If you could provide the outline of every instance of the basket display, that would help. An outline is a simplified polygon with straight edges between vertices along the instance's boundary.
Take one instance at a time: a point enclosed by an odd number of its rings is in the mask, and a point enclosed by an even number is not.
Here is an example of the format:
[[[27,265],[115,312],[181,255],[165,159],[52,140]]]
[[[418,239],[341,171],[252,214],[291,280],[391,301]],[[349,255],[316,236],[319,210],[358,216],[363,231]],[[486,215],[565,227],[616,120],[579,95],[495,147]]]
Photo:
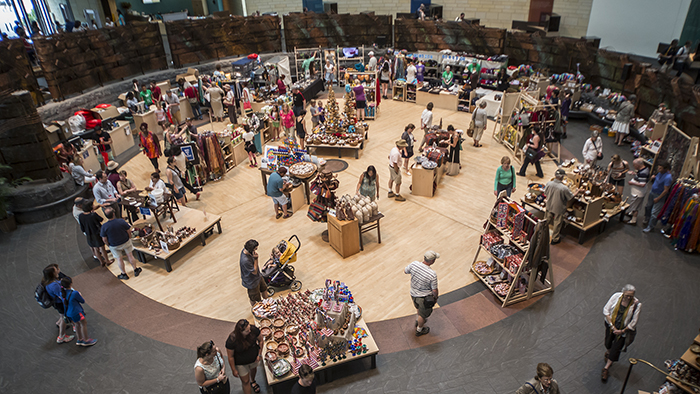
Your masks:
[[[315,163],[307,162],[300,162],[294,164],[289,167],[289,171],[291,175],[297,178],[301,179],[305,179],[311,177],[315,173],[317,169],[317,165]]]
[[[489,267],[486,263],[485,261],[477,261],[473,263],[472,268],[473,271],[483,276],[492,274],[494,270],[494,267]]]

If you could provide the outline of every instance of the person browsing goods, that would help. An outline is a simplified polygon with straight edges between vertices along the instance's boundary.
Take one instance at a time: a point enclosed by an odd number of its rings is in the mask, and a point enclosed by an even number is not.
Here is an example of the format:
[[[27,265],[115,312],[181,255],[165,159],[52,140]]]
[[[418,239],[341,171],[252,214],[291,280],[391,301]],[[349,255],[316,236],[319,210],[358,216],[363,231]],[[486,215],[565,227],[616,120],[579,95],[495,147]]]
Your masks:
[[[555,179],[547,183],[545,187],[544,193],[546,197],[546,219],[548,223],[553,224],[553,231],[551,240],[551,244],[556,244],[561,241],[560,234],[563,224],[564,215],[566,212],[568,202],[576,196],[562,181],[567,173],[562,169],[557,169],[555,173]],[[578,189],[576,194],[579,194],[582,190]]]

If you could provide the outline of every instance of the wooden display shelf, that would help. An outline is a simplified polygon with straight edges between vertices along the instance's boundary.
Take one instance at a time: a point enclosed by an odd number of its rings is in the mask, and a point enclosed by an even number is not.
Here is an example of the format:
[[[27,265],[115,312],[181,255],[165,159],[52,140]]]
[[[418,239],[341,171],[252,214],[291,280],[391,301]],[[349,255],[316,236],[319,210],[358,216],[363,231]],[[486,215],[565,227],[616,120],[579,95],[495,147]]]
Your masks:
[[[414,163],[411,168],[411,194],[418,196],[434,197],[436,189],[435,185],[439,185],[442,179],[442,177],[445,171],[445,166],[440,166],[430,170],[423,168],[420,164]]]
[[[338,158],[342,158],[342,154],[343,150],[353,152],[355,160],[359,158],[364,148],[365,141],[363,139],[363,142],[356,146],[345,145],[339,146],[341,145],[314,144],[307,144],[305,148],[312,148],[325,150],[326,149],[330,150],[337,149],[338,154]],[[320,155],[318,151],[315,154]]]
[[[362,327],[367,334],[367,337],[363,338],[362,342],[367,348],[367,352],[362,354],[358,354],[354,356],[348,352],[345,359],[335,361],[327,360],[325,365],[320,365],[313,370],[317,375],[321,375],[319,378],[323,381],[327,381],[331,380],[332,368],[354,361],[364,359],[369,357],[371,360],[371,369],[376,369],[376,356],[379,351],[378,347],[363,317],[356,321],[356,326]],[[263,362],[265,374],[269,385],[274,389],[274,385],[294,379],[298,379],[298,376],[291,371],[283,377],[277,378],[269,369],[266,363]],[[291,355],[284,358],[291,363],[293,359]],[[265,345],[270,341],[265,341]]]
[[[406,89],[405,85],[401,85],[401,86],[394,85],[392,88],[392,99],[396,101],[402,101],[400,102],[406,101]]]
[[[235,165],[238,166],[239,165],[248,158],[247,152],[245,150],[245,143],[241,140],[240,142],[234,145],[233,145],[232,149],[234,161]]]
[[[405,87],[406,92],[405,97],[405,101],[408,102],[416,103],[417,95],[417,88],[416,84],[410,84],[408,83],[404,85]]]
[[[688,364],[692,367],[699,371],[700,371],[700,364],[698,364],[697,359],[699,355],[692,352],[689,347],[686,351],[681,357],[681,360]],[[685,392],[691,394],[697,394],[691,387],[681,382],[674,378],[667,376],[666,379],[667,381],[672,383],[678,387]],[[694,338],[694,344],[700,345],[700,334]]]
[[[515,245],[524,255],[516,273],[507,268],[505,262],[502,262],[490,253],[490,251],[480,242],[479,247],[470,267],[470,271],[474,273],[500,301],[504,307],[550,292],[554,290],[554,283],[551,260],[547,258],[548,270],[548,277],[538,283],[537,272],[530,269],[526,271],[524,267],[533,265],[528,259],[528,253],[530,245],[514,240],[510,231],[497,226],[489,219],[485,227],[484,234],[495,231],[501,234],[504,239],[503,244]],[[506,272],[509,276],[507,280],[499,283],[509,283],[508,293],[504,296],[497,293],[494,286],[487,281],[485,277],[474,271],[473,264],[478,261],[479,254],[484,251],[493,259],[501,270]],[[523,219],[535,225],[535,233],[532,238],[538,237],[538,231],[549,231],[545,221],[537,221],[526,214]],[[503,191],[499,196],[494,208],[495,210],[500,203],[517,204],[512,200],[506,197]],[[516,292],[515,289],[520,287],[517,282],[522,278],[527,281],[527,291],[524,293]],[[514,208],[509,207],[508,217],[515,215]],[[521,206],[519,209],[525,210]]]
[[[187,227],[191,227],[196,229],[195,233],[181,242],[181,246],[177,249],[164,253],[157,254],[153,251],[134,241],[134,248],[139,259],[142,263],[146,263],[146,256],[151,256],[156,260],[164,260],[166,271],[171,273],[172,269],[170,259],[179,251],[196,239],[200,240],[202,247],[206,245],[207,234],[212,232],[215,225],[219,234],[222,232],[221,225],[221,216],[185,207],[180,205],[178,212],[174,213],[176,222],[171,219],[164,219],[162,224],[166,227],[172,224],[174,228]],[[136,224],[143,223],[155,223],[155,218],[151,215],[147,220],[141,220]]]
[[[448,109],[448,110],[457,111],[458,103],[458,96],[454,94],[451,94],[443,92],[439,94],[432,94],[424,91],[418,90],[416,93],[416,104],[424,107],[430,102],[432,102],[435,108]]]
[[[582,223],[577,222],[573,222],[564,217],[564,222],[567,226],[571,226],[579,231],[579,235],[578,240],[579,244],[582,244],[586,233],[596,227],[601,225],[599,232],[604,231],[604,224],[608,222],[606,219],[600,217],[604,200],[602,197],[598,197],[598,198],[589,202],[583,202],[587,205],[585,210]],[[529,206],[537,210],[542,214],[546,213],[546,208],[528,201],[521,199],[521,204],[524,206]]]

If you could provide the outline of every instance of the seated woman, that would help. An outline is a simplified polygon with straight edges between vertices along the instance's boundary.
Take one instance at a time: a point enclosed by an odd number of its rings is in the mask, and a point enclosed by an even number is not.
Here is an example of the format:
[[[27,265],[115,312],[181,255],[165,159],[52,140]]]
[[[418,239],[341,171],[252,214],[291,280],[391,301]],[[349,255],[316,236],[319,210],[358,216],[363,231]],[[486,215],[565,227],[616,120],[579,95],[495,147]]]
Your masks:
[[[70,163],[69,167],[71,175],[77,185],[82,186],[86,183],[92,184],[96,182],[96,177],[92,174],[91,170],[86,171],[83,166],[83,159],[81,155],[75,155],[72,163]]]
[[[167,189],[165,184],[163,180],[160,179],[160,175],[158,172],[154,172],[151,174],[151,178],[149,186],[144,189],[147,191],[152,191],[156,189],[160,189],[165,191]]]
[[[446,66],[445,70],[442,75],[442,84],[443,88],[449,88],[453,85],[454,79],[454,75],[452,71],[450,66]]]

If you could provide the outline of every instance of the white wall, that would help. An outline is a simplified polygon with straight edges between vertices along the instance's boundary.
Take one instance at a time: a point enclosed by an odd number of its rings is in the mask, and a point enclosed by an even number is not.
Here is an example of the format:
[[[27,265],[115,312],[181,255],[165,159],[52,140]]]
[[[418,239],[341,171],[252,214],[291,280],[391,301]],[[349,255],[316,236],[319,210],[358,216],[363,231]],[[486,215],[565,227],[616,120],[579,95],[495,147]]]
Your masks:
[[[593,0],[587,34],[589,36],[596,36],[601,38],[600,48],[609,48],[619,52],[632,53],[656,58],[656,50],[659,42],[669,43],[673,38],[679,38],[684,24],[691,0]]]

